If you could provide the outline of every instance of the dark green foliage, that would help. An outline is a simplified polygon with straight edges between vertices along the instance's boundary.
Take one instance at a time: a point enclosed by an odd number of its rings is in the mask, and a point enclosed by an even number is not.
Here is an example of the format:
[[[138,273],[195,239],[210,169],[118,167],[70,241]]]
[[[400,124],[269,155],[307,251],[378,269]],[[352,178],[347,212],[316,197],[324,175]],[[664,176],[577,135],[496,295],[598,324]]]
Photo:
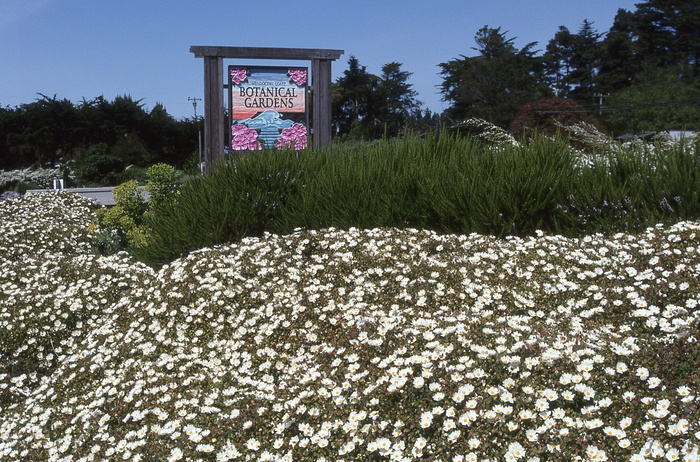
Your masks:
[[[634,14],[624,9],[619,9],[616,15],[612,26],[601,43],[600,69],[596,79],[600,86],[600,90],[606,93],[624,88],[631,82],[634,74],[632,70],[638,66],[639,57],[635,55],[633,46]]]
[[[539,229],[557,229],[563,219],[555,208],[570,190],[574,171],[574,159],[565,144],[539,139],[526,146],[486,150],[475,145],[470,156],[456,150],[447,162],[436,166],[439,170],[428,177],[434,184],[430,187],[435,191],[436,211],[441,221],[440,227],[447,231],[462,232],[477,232],[502,236],[509,234],[530,234]]]
[[[133,165],[144,168],[159,162],[167,162],[182,170],[197,150],[198,131],[203,122],[195,120],[175,121],[159,103],[148,113],[140,101],[127,96],[118,96],[111,102],[102,97],[83,101],[76,105],[67,100],[42,96],[38,101],[13,108],[0,108],[0,169],[13,169],[35,165],[63,163],[73,160],[82,163],[87,176],[80,181],[94,184],[107,179],[107,184],[116,184],[121,180],[120,174],[128,166]],[[97,156],[96,149],[103,152]]]
[[[71,154],[73,147],[71,132],[72,127],[78,126],[79,113],[70,101],[57,99],[55,95],[51,98],[41,94],[41,98],[33,103],[23,105],[15,111],[10,111],[5,114],[3,124],[7,133],[6,138],[7,144],[22,161],[17,165],[25,167],[34,164],[52,164]],[[0,168],[3,168],[3,158],[7,156],[8,164],[14,164],[11,159],[14,155],[0,154]]]
[[[606,101],[602,118],[614,134],[619,135],[627,133],[642,133],[650,131],[671,130],[689,130],[700,131],[700,87],[689,78],[680,77],[681,72],[679,68],[663,68],[647,66],[639,73],[634,76],[634,83],[610,96]]]
[[[380,108],[381,119],[384,123],[387,137],[394,137],[406,131],[412,116],[419,107],[420,103],[416,100],[417,92],[412,87],[408,80],[412,73],[401,70],[402,63],[392,62],[383,66],[379,90],[382,101]]]
[[[305,165],[313,162],[313,158],[302,157],[303,160],[297,160],[293,152],[268,150],[257,153],[239,155],[231,162],[214,169],[210,177],[197,177],[185,184],[178,194],[177,201],[163,205],[149,225],[150,229],[149,244],[136,250],[137,257],[147,262],[157,264],[177,257],[184,252],[224,242],[238,240],[249,235],[258,235],[268,229],[273,229],[281,208],[290,196],[297,194],[302,185]]]
[[[383,100],[379,92],[380,78],[366,71],[366,66],[359,65],[359,60],[352,55],[348,61],[348,67],[343,76],[337,79],[332,88],[332,104],[333,122],[337,135],[347,139],[374,139],[381,135],[383,128],[379,120],[380,115],[379,110]]]
[[[700,10],[696,1],[690,0],[648,0],[636,5],[637,9],[634,14],[635,38],[635,51],[651,64],[660,67],[675,67],[680,66],[686,68],[689,76],[700,77],[700,35],[697,30],[700,22]]]
[[[582,169],[576,177],[576,188],[561,207],[571,215],[577,232],[636,232],[658,223],[669,223],[685,219],[695,219],[700,216],[700,159],[697,154],[697,145],[694,152],[687,144],[670,150],[663,150],[658,145],[653,153],[640,148],[606,153],[593,167]]]
[[[87,150],[78,157],[75,167],[78,180],[85,186],[104,185],[109,185],[113,186],[119,183],[119,174],[126,166],[122,160],[117,156],[111,153],[109,146],[104,142],[99,144],[90,146]]]
[[[582,102],[589,103],[593,94],[594,80],[600,66],[601,48],[600,35],[593,27],[593,23],[585,19],[576,35],[572,33],[566,27],[560,26],[559,30],[547,45],[544,57],[547,78],[552,88],[558,96],[572,97]]]
[[[417,94],[408,81],[412,73],[401,69],[402,63],[391,62],[382,66],[380,76],[369,73],[356,57],[351,56],[348,62],[348,68],[341,77],[337,79],[332,88],[332,104],[333,122],[336,138],[344,140],[365,140],[396,136],[411,130],[426,132],[436,129],[430,111],[420,112],[420,102],[416,100]]]
[[[285,234],[295,229],[409,227],[463,234],[475,232],[503,237],[507,235],[533,235],[538,231],[575,236],[599,232],[639,231],[656,223],[700,218],[700,162],[688,145],[653,152],[639,150],[605,151],[584,167],[579,154],[569,148],[568,141],[535,137],[528,145],[489,145],[477,138],[434,134],[423,138],[411,137],[367,143],[338,145],[327,151],[301,151],[297,157],[291,152],[266,151],[243,155],[214,170],[212,176],[191,181],[181,189],[176,202],[166,205],[150,224],[148,244],[137,250],[137,257],[151,264],[159,265],[195,249],[271,232]]]
[[[443,82],[439,87],[444,100],[453,105],[445,111],[447,115],[455,120],[477,117],[505,128],[509,126],[520,106],[546,94],[548,90],[541,84],[541,69],[542,59],[536,57],[533,48],[536,43],[530,43],[521,49],[514,47],[514,38],[507,38],[506,33],[497,28],[485,26],[477,32],[475,39],[479,55],[475,57],[462,56],[440,65]]]
[[[370,228],[380,226],[405,227],[406,225],[427,226],[426,221],[416,206],[420,196],[419,174],[417,169],[421,167],[421,158],[424,154],[421,144],[414,137],[399,140],[374,142],[347,149],[337,149],[319,154],[317,168],[306,176],[307,185],[287,205],[283,222],[287,225],[275,231],[285,232],[296,227],[312,228],[335,227],[347,229],[351,227]]]

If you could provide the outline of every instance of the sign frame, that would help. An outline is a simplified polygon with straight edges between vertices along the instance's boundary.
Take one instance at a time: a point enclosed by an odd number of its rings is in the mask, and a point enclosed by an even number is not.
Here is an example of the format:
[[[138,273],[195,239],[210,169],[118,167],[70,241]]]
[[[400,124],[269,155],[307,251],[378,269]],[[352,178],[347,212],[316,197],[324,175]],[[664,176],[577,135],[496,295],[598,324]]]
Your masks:
[[[225,131],[227,124],[225,116],[224,81],[223,60],[230,59],[279,60],[283,61],[294,60],[311,61],[311,134],[314,148],[325,148],[331,144],[331,93],[332,87],[331,72],[332,62],[344,54],[344,50],[328,49],[219,46],[193,46],[189,48],[195,58],[202,58],[203,63],[204,91],[203,97],[204,105],[204,135],[203,139],[204,171],[210,175],[214,165],[224,161],[225,151]]]

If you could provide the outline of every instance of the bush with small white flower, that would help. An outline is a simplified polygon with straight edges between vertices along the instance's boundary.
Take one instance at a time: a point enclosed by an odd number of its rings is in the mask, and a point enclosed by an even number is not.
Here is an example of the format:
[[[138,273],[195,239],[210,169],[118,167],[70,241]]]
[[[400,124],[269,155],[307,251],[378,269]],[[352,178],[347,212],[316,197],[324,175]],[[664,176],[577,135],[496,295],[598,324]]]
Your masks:
[[[108,257],[91,255],[89,224],[95,217],[88,202],[66,191],[12,199],[0,203],[0,461],[88,461],[111,460],[196,461],[397,461],[700,460],[700,333],[698,329],[700,290],[700,223],[692,221],[651,227],[637,234],[593,235],[578,239],[546,234],[500,239],[479,234],[461,235],[395,228],[300,230],[285,236],[270,234],[195,251],[156,270],[122,253]]]

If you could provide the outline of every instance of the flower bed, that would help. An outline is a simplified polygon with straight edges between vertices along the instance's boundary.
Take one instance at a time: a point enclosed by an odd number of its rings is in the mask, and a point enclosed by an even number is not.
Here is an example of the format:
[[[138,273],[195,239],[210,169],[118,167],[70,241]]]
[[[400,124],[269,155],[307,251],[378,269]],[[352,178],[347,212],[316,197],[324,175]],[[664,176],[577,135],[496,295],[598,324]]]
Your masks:
[[[29,237],[0,240],[3,256],[21,243],[24,255],[21,265],[15,258],[0,259],[0,342],[3,368],[0,373],[0,460],[203,460],[440,460],[445,461],[498,460],[700,460],[698,306],[700,298],[700,224],[693,221],[651,228],[638,235],[590,236],[579,240],[547,235],[501,240],[481,235],[439,235],[428,231],[395,229],[299,231],[291,235],[244,239],[241,243],[200,250],[155,271],[125,256],[97,257],[81,250],[84,235],[65,232],[65,222],[7,212],[29,205],[30,196],[0,203],[2,236],[25,226],[37,230]],[[85,206],[65,213],[76,227],[89,221],[92,212]],[[51,210],[67,202],[68,192],[40,196]],[[41,251],[32,255],[28,243],[36,242]]]

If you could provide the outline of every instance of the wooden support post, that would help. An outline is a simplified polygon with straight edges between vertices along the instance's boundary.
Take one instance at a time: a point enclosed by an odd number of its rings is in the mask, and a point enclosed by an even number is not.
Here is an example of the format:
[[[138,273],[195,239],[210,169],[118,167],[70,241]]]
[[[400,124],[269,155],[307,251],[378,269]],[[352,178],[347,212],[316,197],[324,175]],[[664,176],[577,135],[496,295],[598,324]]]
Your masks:
[[[204,141],[204,150],[205,172],[210,173],[211,169],[214,164],[223,160],[224,150],[224,108],[223,85],[223,58],[215,56],[206,56],[204,59],[204,116],[205,120]]]
[[[331,115],[332,104],[331,99],[331,88],[332,84],[331,73],[331,60],[325,59],[312,59],[313,98],[312,103],[312,108],[313,146],[317,148],[329,146],[332,132]]]

